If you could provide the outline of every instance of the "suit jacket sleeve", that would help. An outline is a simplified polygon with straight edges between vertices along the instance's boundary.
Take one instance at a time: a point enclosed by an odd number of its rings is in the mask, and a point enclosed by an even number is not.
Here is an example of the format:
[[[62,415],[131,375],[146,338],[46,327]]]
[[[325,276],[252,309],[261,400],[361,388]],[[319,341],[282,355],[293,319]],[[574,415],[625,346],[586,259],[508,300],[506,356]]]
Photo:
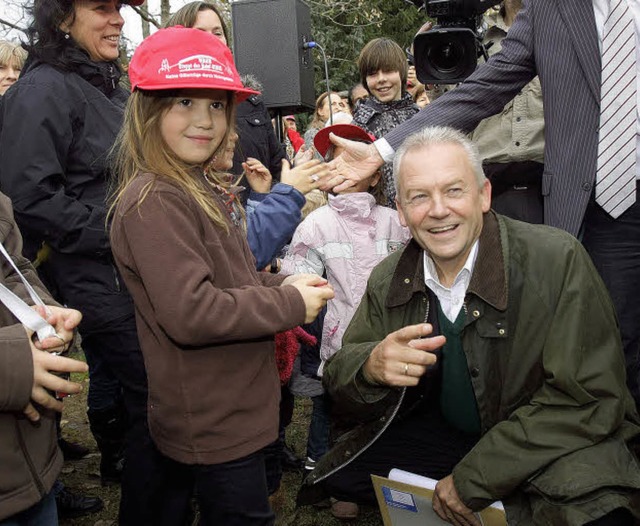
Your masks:
[[[533,15],[529,2],[525,0],[524,6],[516,18],[506,37],[502,42],[502,50],[491,57],[487,63],[482,65],[462,84],[427,106],[413,117],[393,130],[384,137],[395,151],[408,136],[428,126],[450,126],[468,133],[472,131],[482,119],[498,113],[529,82],[536,76],[533,31]]]

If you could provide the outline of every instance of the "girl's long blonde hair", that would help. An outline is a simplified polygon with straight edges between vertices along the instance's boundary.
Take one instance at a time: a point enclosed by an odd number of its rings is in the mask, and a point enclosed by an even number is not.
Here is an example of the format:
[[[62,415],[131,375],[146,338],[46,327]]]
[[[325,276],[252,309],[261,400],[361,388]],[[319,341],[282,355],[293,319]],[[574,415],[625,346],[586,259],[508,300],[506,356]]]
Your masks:
[[[160,130],[161,120],[174,102],[180,90],[170,91],[145,91],[137,90],[129,98],[125,112],[123,125],[111,152],[111,165],[116,183],[109,199],[109,219],[131,183],[142,173],[151,173],[178,186],[194,199],[198,205],[214,223],[229,233],[229,225],[224,212],[213,198],[210,185],[204,180],[204,172],[208,179],[225,188],[231,185],[227,177],[215,171],[208,162],[206,166],[188,165],[176,156],[163,139]],[[218,154],[225,148],[235,121],[235,98],[232,92],[228,91],[226,113],[227,130],[214,155]],[[149,182],[140,192],[138,206],[142,203],[153,186],[153,182]]]

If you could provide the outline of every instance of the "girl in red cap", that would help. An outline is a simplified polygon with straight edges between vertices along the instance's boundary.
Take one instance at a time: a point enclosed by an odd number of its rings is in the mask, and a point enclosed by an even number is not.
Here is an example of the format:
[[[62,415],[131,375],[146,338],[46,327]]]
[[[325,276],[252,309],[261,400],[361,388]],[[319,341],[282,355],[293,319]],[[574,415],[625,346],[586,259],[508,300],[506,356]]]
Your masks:
[[[318,276],[284,277],[258,272],[245,238],[243,212],[228,181],[212,168],[211,159],[226,147],[236,102],[253,92],[242,86],[229,49],[214,36],[199,30],[174,27],[158,31],[138,47],[128,68],[133,90],[125,114],[125,124],[117,142],[115,169],[119,181],[112,206],[111,238],[115,259],[134,299],[140,340],[149,380],[149,424],[152,438],[166,461],[168,486],[161,505],[187,510],[192,493],[198,499],[202,525],[272,525],[274,518],[268,502],[262,449],[277,438],[279,386],[274,354],[274,334],[313,320],[334,291]]]

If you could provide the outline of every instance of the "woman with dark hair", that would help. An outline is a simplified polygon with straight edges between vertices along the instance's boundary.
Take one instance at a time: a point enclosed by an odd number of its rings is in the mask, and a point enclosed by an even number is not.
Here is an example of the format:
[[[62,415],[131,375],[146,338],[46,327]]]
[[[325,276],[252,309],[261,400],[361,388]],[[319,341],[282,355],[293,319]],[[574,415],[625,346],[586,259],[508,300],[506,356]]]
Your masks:
[[[0,119],[0,185],[13,201],[16,219],[25,237],[25,254],[32,258],[39,252],[39,271],[60,302],[81,311],[84,316],[79,328],[89,369],[88,414],[91,428],[101,453],[100,474],[104,485],[122,480],[121,523],[150,524],[144,514],[154,509],[149,497],[158,480],[155,450],[149,436],[146,419],[147,390],[145,369],[137,337],[133,304],[113,261],[106,222],[109,179],[107,156],[121,127],[127,92],[119,86],[121,72],[118,61],[123,20],[120,0],[34,0],[32,7],[33,20],[28,31],[29,60],[21,79],[4,96]],[[128,4],[139,5],[143,0],[124,0]]]

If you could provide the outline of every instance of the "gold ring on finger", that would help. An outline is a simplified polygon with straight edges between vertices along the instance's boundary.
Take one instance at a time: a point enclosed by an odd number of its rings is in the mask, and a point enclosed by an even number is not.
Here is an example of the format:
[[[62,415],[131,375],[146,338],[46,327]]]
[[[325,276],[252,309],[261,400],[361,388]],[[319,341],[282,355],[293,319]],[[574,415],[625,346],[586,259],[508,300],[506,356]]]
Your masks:
[[[408,375],[409,363],[405,363],[404,370],[404,375]]]

